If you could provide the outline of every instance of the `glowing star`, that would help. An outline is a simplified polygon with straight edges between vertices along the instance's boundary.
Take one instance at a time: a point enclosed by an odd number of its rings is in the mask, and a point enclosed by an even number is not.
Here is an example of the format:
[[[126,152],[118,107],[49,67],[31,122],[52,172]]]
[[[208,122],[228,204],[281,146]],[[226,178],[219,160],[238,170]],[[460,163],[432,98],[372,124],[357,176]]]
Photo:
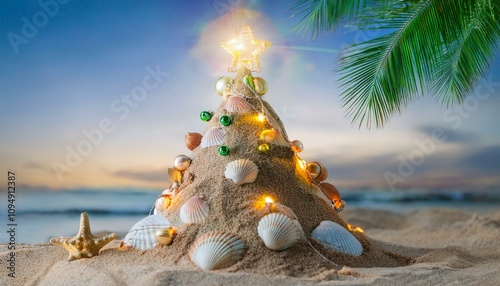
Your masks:
[[[68,261],[70,261],[82,258],[90,258],[99,254],[100,249],[110,242],[116,238],[116,234],[112,233],[104,236],[94,236],[91,232],[90,228],[89,219],[87,213],[83,212],[81,215],[80,223],[80,227],[79,231],[77,235],[73,237],[60,237],[52,238],[50,241],[51,244],[65,248],[69,252],[69,256]]]
[[[260,72],[261,70],[259,58],[260,54],[272,45],[271,41],[255,40],[253,35],[249,26],[245,26],[237,39],[233,39],[229,41],[221,42],[221,46],[233,56],[231,65],[228,69],[228,71],[233,72],[237,72],[240,68],[244,67],[249,69],[254,72]]]

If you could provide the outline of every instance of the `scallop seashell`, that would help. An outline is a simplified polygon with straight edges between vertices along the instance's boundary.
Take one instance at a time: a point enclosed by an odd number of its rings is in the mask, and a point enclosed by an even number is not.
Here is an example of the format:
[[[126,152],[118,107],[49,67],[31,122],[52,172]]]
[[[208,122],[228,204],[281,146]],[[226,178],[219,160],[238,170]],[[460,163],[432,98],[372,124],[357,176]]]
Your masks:
[[[188,149],[192,151],[200,145],[203,135],[199,133],[194,132],[190,132],[185,134],[185,144]]]
[[[130,247],[136,248],[144,250],[154,247],[157,243],[155,236],[158,230],[170,227],[170,222],[162,215],[153,215],[142,219],[133,226],[124,238],[120,245],[121,248],[125,248]]]
[[[284,250],[290,247],[297,241],[300,239],[301,230],[297,226],[290,218],[283,214],[279,213],[272,213],[265,216],[260,220],[257,228],[259,237],[263,240],[267,248],[278,251]]]
[[[198,223],[202,222],[207,218],[209,213],[209,209],[208,204],[204,201],[202,196],[193,196],[185,202],[182,206],[180,210],[180,216],[181,220],[185,223]]]
[[[209,232],[196,239],[189,249],[188,253],[191,260],[199,267],[204,270],[213,270],[228,267],[236,263],[243,257],[246,250],[245,243],[237,236],[229,233],[221,232]]]
[[[330,221],[323,221],[312,231],[311,236],[315,239],[336,251],[350,255],[355,256],[360,256],[363,251],[362,245],[350,232],[340,225],[334,222]]]
[[[258,174],[258,169],[257,165],[253,162],[247,159],[240,159],[229,162],[226,166],[225,171],[225,177],[232,180],[235,184],[240,185],[253,182],[256,178]]]
[[[261,140],[267,143],[277,145],[277,146],[290,147],[289,142],[286,141],[282,134],[278,131],[274,129],[266,129],[268,130],[263,130],[260,135],[260,140]]]
[[[200,146],[203,148],[211,146],[214,146],[222,144],[224,142],[225,136],[224,132],[220,129],[216,127],[211,128],[213,129],[208,130],[202,138]]]
[[[252,110],[252,106],[241,96],[233,95],[235,96],[230,96],[227,100],[225,106],[226,110],[230,112],[236,112],[241,113],[248,112]]]

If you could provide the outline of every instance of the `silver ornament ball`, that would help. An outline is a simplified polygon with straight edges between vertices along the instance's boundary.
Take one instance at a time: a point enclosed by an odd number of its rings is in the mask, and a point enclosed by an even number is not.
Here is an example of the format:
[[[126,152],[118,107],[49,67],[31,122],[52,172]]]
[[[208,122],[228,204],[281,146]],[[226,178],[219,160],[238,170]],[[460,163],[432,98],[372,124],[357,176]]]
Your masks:
[[[215,88],[216,92],[220,95],[223,96],[228,86],[232,80],[233,79],[228,76],[222,76],[216,81]]]
[[[263,78],[259,77],[254,77],[253,79],[256,93],[261,96],[268,92],[268,86],[266,81]]]
[[[293,140],[295,141],[290,142],[290,145],[293,152],[298,153],[302,152],[303,150],[303,146],[302,142],[298,140]]]

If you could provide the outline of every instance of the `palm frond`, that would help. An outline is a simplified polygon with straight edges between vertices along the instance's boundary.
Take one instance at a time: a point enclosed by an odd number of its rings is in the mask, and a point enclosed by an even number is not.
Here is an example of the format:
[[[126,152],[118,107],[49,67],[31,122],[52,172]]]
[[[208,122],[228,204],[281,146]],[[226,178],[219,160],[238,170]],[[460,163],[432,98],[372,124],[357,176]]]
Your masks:
[[[360,44],[353,45],[342,52],[339,58],[339,72],[341,76],[339,80],[343,89],[342,98],[343,105],[347,108],[347,114],[353,117],[353,121],[359,121],[360,126],[365,122],[369,128],[373,123],[378,127],[383,125],[392,114],[400,111],[401,107],[412,101],[413,97],[423,93],[426,89],[425,83],[427,79],[420,75],[428,75],[431,68],[431,61],[426,59],[434,59],[438,57],[438,47],[426,45],[430,37],[434,41],[441,42],[441,37],[439,33],[429,33],[429,30],[439,30],[436,12],[431,0],[427,0],[406,6],[397,13],[391,15],[390,22],[384,19],[376,18],[371,22],[374,27],[390,32]],[[378,11],[382,13],[392,11],[393,7],[379,7]]]
[[[443,64],[434,71],[435,75],[433,85],[437,97],[445,104],[449,106],[460,103],[473,88],[477,81],[482,77],[489,68],[489,61],[494,55],[500,43],[500,22],[498,18],[500,15],[500,3],[497,1],[477,1],[470,11],[469,15],[463,15],[462,20],[465,26],[462,35],[453,42],[453,46],[445,50]]]
[[[369,0],[295,0],[292,5],[291,12],[293,13],[292,18],[297,18],[297,23],[295,27],[295,31],[305,35],[310,34],[311,39],[316,39],[321,33],[325,32],[334,31],[341,23],[345,23],[346,19],[357,16],[363,7]]]
[[[356,26],[360,32],[368,30],[378,31],[379,36],[358,44],[354,44],[342,51],[337,62],[342,90],[342,102],[353,122],[365,123],[369,128],[373,124],[378,127],[383,126],[390,116],[399,112],[418,96],[428,93],[433,94],[445,104],[452,105],[460,102],[473,89],[475,84],[489,69],[489,63],[500,43],[500,1],[496,0],[308,0],[295,0],[291,8],[298,20],[296,31],[310,34],[313,39],[323,32],[332,31],[342,25]]]

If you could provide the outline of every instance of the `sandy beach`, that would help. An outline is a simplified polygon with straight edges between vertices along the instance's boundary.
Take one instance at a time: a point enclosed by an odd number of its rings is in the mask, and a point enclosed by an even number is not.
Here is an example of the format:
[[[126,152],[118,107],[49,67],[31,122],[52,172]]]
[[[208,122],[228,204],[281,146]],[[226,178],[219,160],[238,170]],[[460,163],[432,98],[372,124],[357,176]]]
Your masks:
[[[500,285],[500,212],[475,213],[454,209],[429,208],[421,211],[407,213],[403,215],[384,211],[356,209],[348,209],[341,214],[345,221],[363,227],[372,245],[410,259],[409,265],[392,267],[374,265],[374,267],[352,267],[346,266],[334,267],[317,256],[317,264],[312,268],[301,261],[297,261],[298,273],[311,273],[302,275],[294,275],[293,271],[280,268],[278,258],[275,266],[272,262],[261,263],[267,267],[259,267],[259,261],[249,262],[244,260],[228,268],[214,271],[201,271],[192,263],[186,255],[173,255],[169,246],[159,246],[146,251],[132,250],[122,251],[118,250],[119,239],[107,245],[97,257],[68,262],[67,253],[64,249],[47,244],[17,244],[16,259],[16,278],[9,278],[5,264],[10,252],[5,244],[0,245],[2,266],[0,273],[0,285],[7,285]],[[279,253],[285,255],[294,248]],[[293,247],[306,247],[304,243]],[[253,262],[256,267],[248,268]]]

